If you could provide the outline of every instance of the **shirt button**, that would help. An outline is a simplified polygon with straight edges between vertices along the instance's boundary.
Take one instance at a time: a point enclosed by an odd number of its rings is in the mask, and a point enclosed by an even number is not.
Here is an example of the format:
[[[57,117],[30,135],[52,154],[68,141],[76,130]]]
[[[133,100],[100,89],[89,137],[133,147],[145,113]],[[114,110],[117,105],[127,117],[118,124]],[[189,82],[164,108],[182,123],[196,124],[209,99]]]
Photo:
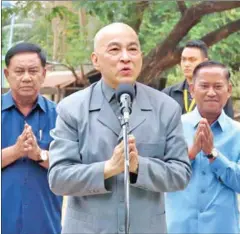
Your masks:
[[[201,193],[205,193],[206,192],[203,188],[201,191]]]
[[[203,213],[203,209],[202,210],[201,208],[200,213]]]
[[[206,172],[204,171],[202,171],[202,175],[206,175]]]
[[[120,226],[119,231],[122,232],[124,231],[124,226]]]
[[[28,204],[24,204],[24,208],[27,208],[28,206]]]

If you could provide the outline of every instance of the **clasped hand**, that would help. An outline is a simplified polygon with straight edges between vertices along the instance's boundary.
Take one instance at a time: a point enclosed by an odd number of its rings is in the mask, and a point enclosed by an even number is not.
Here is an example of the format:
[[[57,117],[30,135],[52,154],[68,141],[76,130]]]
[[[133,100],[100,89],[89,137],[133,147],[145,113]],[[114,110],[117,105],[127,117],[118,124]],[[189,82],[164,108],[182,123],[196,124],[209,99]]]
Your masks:
[[[14,146],[16,154],[18,157],[19,158],[25,155],[29,158],[35,161],[39,160],[40,158],[40,154],[41,150],[38,145],[37,142],[37,140],[34,134],[30,125],[26,124],[25,123],[24,129],[22,133],[18,138]]]
[[[124,154],[124,146],[123,141],[117,145],[114,149],[112,157],[106,162],[107,171],[111,171],[107,177],[108,177],[120,174],[121,173],[124,171],[124,159],[125,161]],[[128,139],[129,149],[129,171],[133,173],[137,173],[138,165],[138,152],[136,147],[136,143],[135,139],[133,135],[130,135]]]
[[[213,134],[211,130],[210,126],[208,122],[205,118],[202,118],[199,123],[195,134],[194,139],[193,145],[191,148],[192,155],[191,159],[195,159],[196,155],[202,150],[205,154],[210,154],[214,146],[213,139]]]

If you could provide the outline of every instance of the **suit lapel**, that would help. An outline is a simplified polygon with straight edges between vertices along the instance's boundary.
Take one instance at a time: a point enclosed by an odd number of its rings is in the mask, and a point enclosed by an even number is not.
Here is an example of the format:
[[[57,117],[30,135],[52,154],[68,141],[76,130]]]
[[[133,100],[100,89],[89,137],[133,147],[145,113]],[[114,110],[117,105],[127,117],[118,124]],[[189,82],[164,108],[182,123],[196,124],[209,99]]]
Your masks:
[[[103,124],[110,129],[118,136],[121,130],[121,127],[120,122],[115,114],[112,109],[110,105],[106,99],[104,98],[103,104],[100,111],[98,116],[98,120]]]
[[[102,81],[100,80],[95,86],[93,89],[92,94],[91,103],[90,101],[90,106],[89,110],[92,111],[99,111],[98,117],[97,118],[99,122],[100,122],[111,130],[118,136],[121,130],[121,127],[120,122],[113,111],[110,105],[106,99],[103,94],[101,85]]]
[[[147,118],[148,112],[152,110],[152,106],[149,100],[149,98],[146,94],[144,88],[144,86],[138,83],[136,83],[137,87],[137,94],[135,99],[133,103],[132,110],[132,114],[130,115],[129,126],[129,135],[135,129],[139,127],[144,123]],[[121,141],[123,137],[123,134],[122,129],[118,139],[119,143]]]

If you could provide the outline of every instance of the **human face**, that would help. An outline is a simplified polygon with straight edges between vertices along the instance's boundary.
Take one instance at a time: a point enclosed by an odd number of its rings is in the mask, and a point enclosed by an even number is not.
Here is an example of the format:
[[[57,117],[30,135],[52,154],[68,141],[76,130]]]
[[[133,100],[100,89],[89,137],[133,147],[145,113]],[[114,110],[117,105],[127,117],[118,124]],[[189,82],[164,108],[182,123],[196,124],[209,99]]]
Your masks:
[[[207,67],[200,69],[196,75],[194,82],[190,87],[192,96],[195,98],[196,104],[201,115],[206,118],[211,117],[216,118],[220,115],[222,110],[231,94],[232,88],[231,84],[226,78],[225,69],[218,67]]]
[[[183,73],[185,77],[188,81],[192,81],[192,78],[193,72],[196,66],[206,60],[207,60],[207,58],[203,56],[203,55],[200,49],[196,48],[186,47],[183,51],[181,57],[181,68]]]
[[[41,85],[43,82],[46,74],[46,70],[42,66],[41,61],[37,54],[32,52],[25,52],[23,53],[19,53],[15,55],[11,58],[9,66],[4,70],[5,75],[8,81],[14,98],[20,101],[20,100],[25,98],[34,99],[36,98],[40,90]]]
[[[121,27],[115,26],[115,28],[111,28],[111,30],[107,30],[101,34],[101,38],[98,42],[95,51],[92,55],[92,61],[96,69],[100,71],[105,82],[113,88],[115,88],[121,83],[128,83],[133,84],[136,80],[141,70],[142,64],[142,55],[138,38],[135,32],[130,28],[122,26]]]

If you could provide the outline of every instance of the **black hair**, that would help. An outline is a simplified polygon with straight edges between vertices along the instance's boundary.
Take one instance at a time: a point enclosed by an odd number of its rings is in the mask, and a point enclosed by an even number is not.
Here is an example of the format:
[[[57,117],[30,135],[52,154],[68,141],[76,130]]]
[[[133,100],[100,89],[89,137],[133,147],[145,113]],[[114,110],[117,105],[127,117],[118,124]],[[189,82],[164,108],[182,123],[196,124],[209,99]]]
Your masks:
[[[26,52],[32,52],[37,53],[41,61],[42,66],[45,67],[46,63],[46,57],[44,53],[41,48],[37,45],[30,43],[25,42],[17,44],[16,45],[10,48],[6,54],[5,59],[5,63],[7,67],[9,66],[11,58],[15,55],[19,53]]]
[[[208,61],[205,61],[196,66],[193,72],[193,81],[194,81],[196,77],[198,72],[203,68],[208,67],[218,67],[222,68],[225,72],[225,76],[227,80],[230,80],[230,76],[231,76],[228,67],[223,64],[219,62],[210,60],[206,60]]]
[[[206,43],[200,40],[190,40],[192,41],[188,41],[185,46],[184,48],[188,48],[186,47],[193,48],[197,48],[201,51],[205,58],[208,58],[208,48],[206,44],[204,44]]]

